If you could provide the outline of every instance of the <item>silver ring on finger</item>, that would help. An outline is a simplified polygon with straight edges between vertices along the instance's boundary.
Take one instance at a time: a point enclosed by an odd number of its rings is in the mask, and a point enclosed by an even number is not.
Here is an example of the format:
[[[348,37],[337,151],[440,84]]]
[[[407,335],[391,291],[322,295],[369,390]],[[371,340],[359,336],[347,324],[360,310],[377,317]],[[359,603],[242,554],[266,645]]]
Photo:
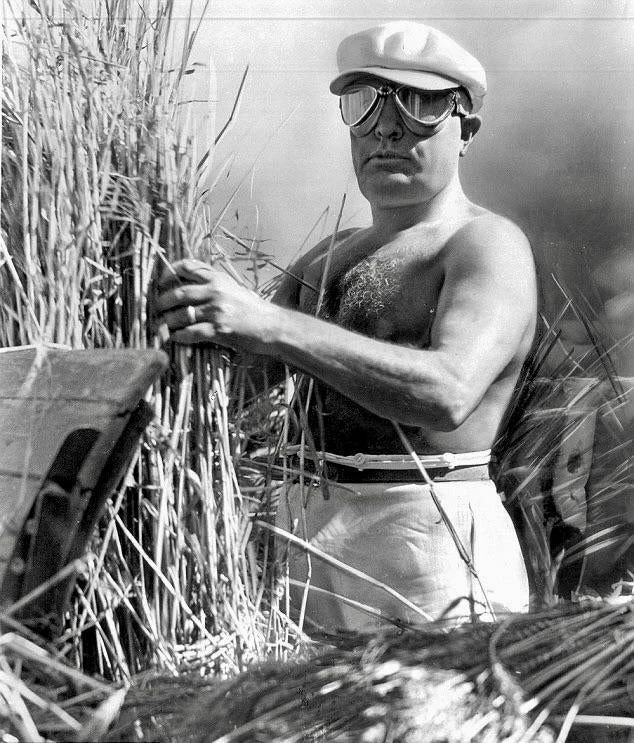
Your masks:
[[[186,312],[188,323],[189,325],[193,325],[197,323],[196,310],[191,304],[186,307]]]

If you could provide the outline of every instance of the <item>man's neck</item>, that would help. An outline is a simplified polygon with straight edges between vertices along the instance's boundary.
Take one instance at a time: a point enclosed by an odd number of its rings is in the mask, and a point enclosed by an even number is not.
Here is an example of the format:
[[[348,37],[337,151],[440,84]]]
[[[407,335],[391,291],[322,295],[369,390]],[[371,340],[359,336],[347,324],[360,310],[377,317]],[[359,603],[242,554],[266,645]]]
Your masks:
[[[428,201],[400,206],[383,207],[372,205],[373,228],[378,232],[392,233],[401,231],[417,225],[426,225],[430,228],[442,223],[446,223],[459,217],[464,209],[469,203],[457,179]]]

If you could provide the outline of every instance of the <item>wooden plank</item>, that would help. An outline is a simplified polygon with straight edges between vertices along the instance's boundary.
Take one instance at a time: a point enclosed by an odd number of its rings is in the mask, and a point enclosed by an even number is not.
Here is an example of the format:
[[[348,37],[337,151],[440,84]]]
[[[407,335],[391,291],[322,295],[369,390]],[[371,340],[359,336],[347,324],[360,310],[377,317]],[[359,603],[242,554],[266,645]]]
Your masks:
[[[57,476],[69,490],[86,494],[86,501],[99,481],[113,449],[126,428],[130,416],[167,363],[167,357],[160,351],[116,350],[92,350],[82,351],[45,347],[28,347],[0,350],[0,547],[0,585],[5,574],[19,535],[41,488],[51,473],[51,465],[56,462]],[[78,501],[74,507],[75,523],[67,525],[70,532],[77,527],[86,503]],[[60,462],[60,453],[66,443],[65,462]]]
[[[70,401],[58,398],[51,401],[23,399],[0,399],[0,419],[2,427],[0,434],[0,472],[11,473],[20,476],[27,471],[31,475],[46,475],[52,461],[66,437],[72,432],[81,429],[101,431],[120,415],[118,406],[108,401]]]
[[[88,402],[103,401],[118,407],[121,412],[132,410],[147,391],[149,380],[153,380],[165,367],[167,357],[162,352],[127,349],[116,349],[67,350],[49,346],[6,348],[0,351],[0,399],[47,400],[64,399],[68,401]]]

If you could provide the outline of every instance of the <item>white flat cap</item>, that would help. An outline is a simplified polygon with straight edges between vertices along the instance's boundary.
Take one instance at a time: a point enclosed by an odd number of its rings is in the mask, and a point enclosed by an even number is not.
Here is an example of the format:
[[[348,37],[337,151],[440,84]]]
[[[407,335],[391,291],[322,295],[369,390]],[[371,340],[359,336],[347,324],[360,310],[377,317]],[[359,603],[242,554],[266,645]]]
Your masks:
[[[337,55],[339,74],[330,84],[331,92],[338,95],[342,93],[347,84],[360,76],[368,74],[401,84],[424,90],[439,90],[464,86],[471,99],[473,113],[481,107],[486,90],[486,74],[481,64],[467,51],[447,35],[422,23],[397,21],[365,30],[346,37],[339,45]]]

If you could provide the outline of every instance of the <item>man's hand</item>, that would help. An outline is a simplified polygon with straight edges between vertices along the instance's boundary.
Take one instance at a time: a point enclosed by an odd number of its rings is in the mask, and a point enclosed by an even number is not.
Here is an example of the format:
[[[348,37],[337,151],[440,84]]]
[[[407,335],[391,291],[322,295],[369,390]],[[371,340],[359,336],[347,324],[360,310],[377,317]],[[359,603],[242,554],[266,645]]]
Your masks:
[[[161,321],[168,325],[171,340],[185,344],[211,343],[255,353],[265,353],[270,316],[274,308],[254,292],[242,286],[224,271],[194,259],[186,259],[174,263],[158,282],[158,295],[155,307]]]

